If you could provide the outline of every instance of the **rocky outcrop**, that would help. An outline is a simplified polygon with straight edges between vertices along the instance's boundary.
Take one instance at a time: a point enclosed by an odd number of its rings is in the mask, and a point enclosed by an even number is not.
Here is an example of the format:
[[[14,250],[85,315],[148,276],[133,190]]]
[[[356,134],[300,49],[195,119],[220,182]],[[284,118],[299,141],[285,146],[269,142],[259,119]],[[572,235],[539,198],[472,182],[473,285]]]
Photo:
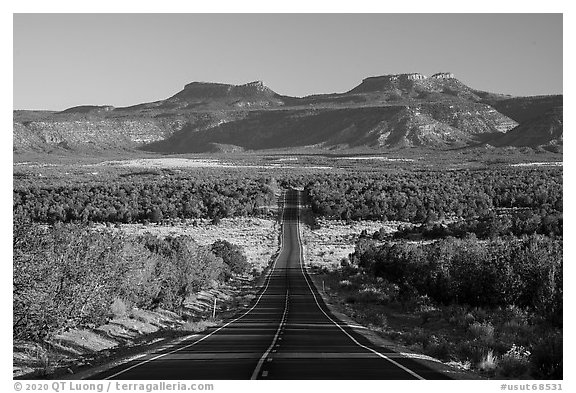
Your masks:
[[[454,74],[447,72],[442,72],[434,74],[429,78],[436,79],[452,79],[454,78]]]
[[[375,82],[387,82],[412,81],[420,81],[428,79],[425,75],[418,73],[408,73],[406,74],[396,74],[386,75],[366,78],[362,81],[369,84]],[[447,72],[442,72],[434,74],[429,78],[434,79],[454,79],[454,74]]]
[[[427,76],[417,73],[411,73],[409,74],[395,74],[371,77],[365,78],[360,85],[350,91],[351,92],[362,92],[384,90],[388,89],[402,82],[410,81],[425,80]]]
[[[414,73],[410,74],[400,75],[401,78],[405,77],[408,80],[422,80],[426,79],[426,76],[423,75],[418,73]]]

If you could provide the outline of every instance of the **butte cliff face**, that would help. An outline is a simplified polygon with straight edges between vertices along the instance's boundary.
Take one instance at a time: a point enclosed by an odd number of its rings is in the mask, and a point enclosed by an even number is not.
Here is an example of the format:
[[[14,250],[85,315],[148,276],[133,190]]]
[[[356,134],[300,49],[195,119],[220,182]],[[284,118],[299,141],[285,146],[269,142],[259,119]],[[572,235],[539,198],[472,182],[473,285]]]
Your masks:
[[[465,85],[450,73],[444,72],[427,77],[418,73],[380,76],[367,78],[348,92],[297,97],[281,96],[260,82],[238,85],[198,82],[187,84],[183,90],[164,100],[121,108],[106,106],[84,106],[71,108],[61,112],[14,111],[14,153],[33,151],[47,152],[64,150],[81,151],[98,151],[116,149],[142,149],[152,151],[184,153],[190,152],[254,150],[276,148],[312,147],[319,148],[346,148],[364,146],[375,149],[391,149],[416,146],[442,149],[472,145],[498,139],[526,120],[520,115],[524,101],[517,102],[509,97],[475,90]],[[539,121],[546,124],[547,117]],[[558,117],[558,105],[554,116]]]

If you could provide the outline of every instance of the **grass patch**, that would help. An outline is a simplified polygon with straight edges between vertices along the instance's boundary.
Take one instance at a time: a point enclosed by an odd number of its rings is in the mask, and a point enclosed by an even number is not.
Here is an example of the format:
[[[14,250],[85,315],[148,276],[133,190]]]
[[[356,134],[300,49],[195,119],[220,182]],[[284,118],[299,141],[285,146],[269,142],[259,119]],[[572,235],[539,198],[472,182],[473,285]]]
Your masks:
[[[211,327],[216,326],[223,321],[216,319],[204,319],[206,320],[192,321],[186,321],[179,329],[186,332],[195,333],[202,332],[206,330]]]

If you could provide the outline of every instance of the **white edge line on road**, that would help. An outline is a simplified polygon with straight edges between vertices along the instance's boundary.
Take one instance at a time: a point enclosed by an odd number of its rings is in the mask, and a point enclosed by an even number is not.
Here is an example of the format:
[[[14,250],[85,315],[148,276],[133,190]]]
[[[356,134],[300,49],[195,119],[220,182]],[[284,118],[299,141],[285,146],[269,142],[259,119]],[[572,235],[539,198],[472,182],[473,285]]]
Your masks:
[[[329,316],[321,307],[308,279],[304,270],[304,263],[303,250],[300,232],[300,226],[299,215],[297,218],[297,227],[298,239],[300,246],[300,263],[301,271],[318,307],[326,317],[344,333],[357,345],[365,349],[370,351],[380,357],[386,360],[405,371],[416,378],[422,380],[426,379],[425,378],[383,354],[377,351],[358,342],[358,341],[342,328],[342,326]],[[300,204],[298,200],[298,207]]]
[[[268,275],[264,289],[253,306],[242,315],[227,323],[210,333],[190,344],[175,349],[169,352],[161,354],[131,366],[103,379],[104,381],[115,377],[133,369],[166,356],[188,348],[197,344],[244,317],[248,314],[253,311],[258,304],[268,288],[273,273],[277,262],[284,248],[283,230],[286,199],[286,191],[283,196],[282,217],[282,234],[280,242],[281,242],[279,252],[276,257]],[[180,341],[185,341],[189,338],[185,338]],[[196,334],[189,336],[192,337],[198,335]],[[140,355],[145,356],[146,354]],[[282,326],[281,322],[280,326]]]
[[[254,370],[250,379],[253,380],[257,379],[259,373],[261,369],[264,362],[269,355],[278,340],[281,330],[281,329],[284,324],[286,320],[286,316],[288,308],[289,291],[287,289],[285,297],[285,303],[284,310],[281,321],[276,332],[274,337],[270,345],[266,351],[259,360]],[[267,374],[267,371],[264,372]],[[264,377],[267,375],[263,375]]]

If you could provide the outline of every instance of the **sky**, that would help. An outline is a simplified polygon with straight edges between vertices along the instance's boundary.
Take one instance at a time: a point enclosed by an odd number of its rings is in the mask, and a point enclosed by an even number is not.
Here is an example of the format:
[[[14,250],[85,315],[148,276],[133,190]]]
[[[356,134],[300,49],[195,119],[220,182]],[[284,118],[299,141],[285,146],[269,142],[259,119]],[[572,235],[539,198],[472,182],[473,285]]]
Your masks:
[[[562,37],[563,23],[562,14],[13,14],[13,108],[59,110],[79,105],[103,105],[124,106],[164,99],[180,91],[185,84],[195,81],[240,84],[260,80],[279,94],[295,96],[348,91],[367,77],[388,74],[418,72],[428,75],[448,71],[467,85],[476,89],[519,96],[562,93]]]

